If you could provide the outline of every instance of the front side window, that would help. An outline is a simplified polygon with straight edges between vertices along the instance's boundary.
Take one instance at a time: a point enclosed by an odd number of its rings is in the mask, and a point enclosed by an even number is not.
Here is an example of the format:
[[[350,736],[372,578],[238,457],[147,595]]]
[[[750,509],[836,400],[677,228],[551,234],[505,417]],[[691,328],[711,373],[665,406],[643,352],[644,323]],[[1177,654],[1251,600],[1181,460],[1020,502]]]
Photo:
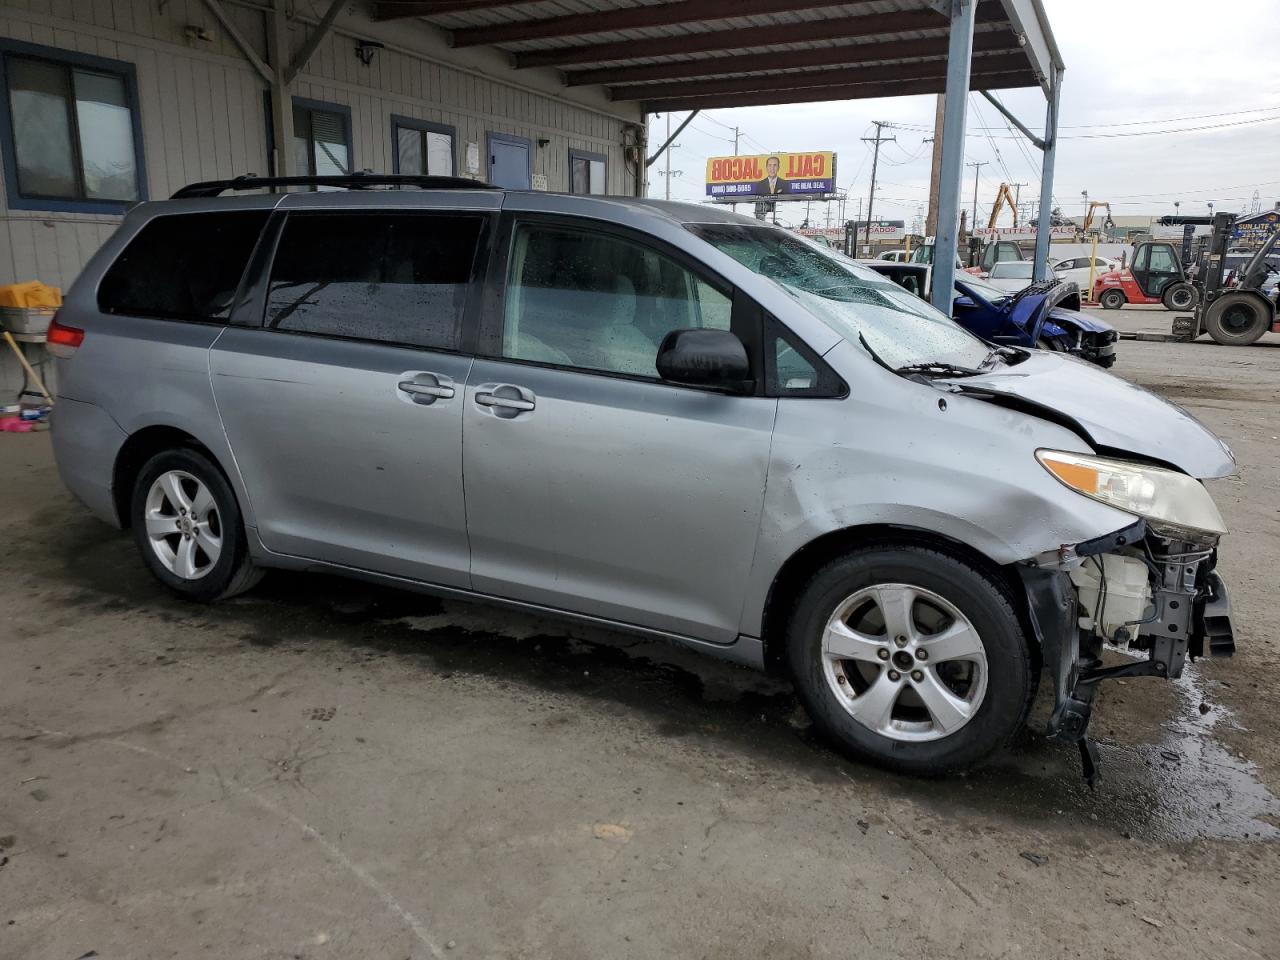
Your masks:
[[[412,175],[452,176],[455,170],[454,161],[455,131],[453,127],[399,117],[392,118],[395,173]]]
[[[670,330],[692,328],[730,329],[732,297],[655,249],[611,235],[558,226],[520,225],[514,233],[510,258],[502,343],[503,357],[608,372],[657,378],[656,358],[659,345]]]
[[[59,51],[50,50],[48,57],[17,52],[5,53],[3,64],[10,132],[6,161],[14,207],[37,208],[39,201],[71,202],[110,208],[141,199],[140,161],[133,68],[127,64],[71,55],[59,60]]]
[[[99,306],[102,312],[202,322],[223,322],[229,317],[236,291],[268,214],[264,211],[238,211],[234,212],[169,215],[154,218],[143,227],[106,272],[97,290]]]
[[[484,221],[481,215],[376,214],[292,214],[284,226],[271,271],[265,317],[267,329],[449,350],[457,349],[460,328]]]
[[[827,250],[780,229],[764,225],[702,224],[689,226],[693,232],[752,271],[775,282],[803,308],[826,323],[835,332],[895,369],[913,364],[943,362],[974,368],[985,361],[991,348],[953,322],[951,318],[889,280],[838,252]]]
[[[603,155],[574,150],[570,150],[570,192],[574,194],[606,194],[606,163]]]
[[[1153,246],[1150,253],[1150,270],[1154,273],[1177,273],[1178,267],[1171,250],[1165,246]]]
[[[318,176],[345,175],[351,173],[350,121],[349,114],[339,108],[295,101],[293,107],[295,165],[299,173]]]

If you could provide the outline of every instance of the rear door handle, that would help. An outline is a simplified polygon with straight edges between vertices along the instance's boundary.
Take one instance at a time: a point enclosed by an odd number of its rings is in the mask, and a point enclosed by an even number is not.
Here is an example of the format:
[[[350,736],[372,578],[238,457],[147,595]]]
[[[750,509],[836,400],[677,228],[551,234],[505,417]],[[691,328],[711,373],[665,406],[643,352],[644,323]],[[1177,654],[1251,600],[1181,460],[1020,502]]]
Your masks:
[[[474,395],[475,403],[500,418],[510,419],[535,409],[536,403],[534,394],[526,388],[510,384],[491,384],[479,384]]]
[[[422,405],[432,404],[438,399],[452,399],[456,393],[453,382],[449,377],[428,372],[409,372],[401,376],[413,378],[400,380],[397,385],[399,390],[413,402]]]

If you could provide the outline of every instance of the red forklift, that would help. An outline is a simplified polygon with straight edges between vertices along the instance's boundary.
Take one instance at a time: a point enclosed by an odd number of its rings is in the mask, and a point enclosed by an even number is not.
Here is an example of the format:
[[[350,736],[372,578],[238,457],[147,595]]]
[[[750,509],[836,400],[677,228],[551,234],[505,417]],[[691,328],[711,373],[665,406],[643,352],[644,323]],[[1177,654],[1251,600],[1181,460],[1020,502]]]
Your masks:
[[[1189,310],[1194,308],[1199,298],[1195,286],[1187,279],[1178,249],[1173,243],[1161,241],[1142,241],[1135,246],[1133,258],[1129,266],[1102,274],[1096,279],[1092,299],[1106,309],[1120,309],[1126,304],[1163,304],[1168,310]]]

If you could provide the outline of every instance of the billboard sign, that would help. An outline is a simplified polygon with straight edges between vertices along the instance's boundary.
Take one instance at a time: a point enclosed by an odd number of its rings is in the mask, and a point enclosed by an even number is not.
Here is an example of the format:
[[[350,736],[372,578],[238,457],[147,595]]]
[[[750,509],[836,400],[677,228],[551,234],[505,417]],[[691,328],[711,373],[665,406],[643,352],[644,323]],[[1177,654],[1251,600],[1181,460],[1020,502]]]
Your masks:
[[[905,222],[900,220],[884,220],[871,223],[870,228],[871,243],[878,243],[900,241],[904,239],[906,235]],[[854,226],[858,242],[867,243],[868,230],[867,221],[855,221]]]
[[[1035,240],[1037,236],[1037,228],[1034,223],[1019,227],[977,228],[971,234],[986,241],[1005,240],[1019,241],[1024,240]],[[1076,234],[1076,227],[1069,225],[1055,225],[1050,227],[1050,239],[1054,241],[1073,240]]]
[[[706,169],[706,194],[716,200],[748,200],[763,197],[780,199],[812,197],[835,193],[836,155],[831,151],[799,152],[709,158]]]
[[[1253,248],[1261,246],[1280,226],[1280,212],[1273,211],[1263,213],[1242,218],[1235,223],[1232,229],[1231,238],[1232,243]]]

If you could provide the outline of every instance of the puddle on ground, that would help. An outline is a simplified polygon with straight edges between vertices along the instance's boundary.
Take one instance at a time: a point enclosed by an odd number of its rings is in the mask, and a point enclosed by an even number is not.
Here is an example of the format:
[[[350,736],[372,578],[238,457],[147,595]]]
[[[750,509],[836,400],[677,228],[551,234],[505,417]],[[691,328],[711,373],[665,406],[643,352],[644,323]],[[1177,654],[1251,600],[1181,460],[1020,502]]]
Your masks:
[[[252,594],[225,604],[199,608],[167,597],[140,567],[127,559],[128,545],[122,538],[95,546],[90,557],[68,545],[67,564],[50,569],[50,579],[83,587],[73,603],[88,615],[117,613],[120,605],[165,619],[177,618],[241,638],[247,647],[284,648],[337,642],[368,657],[397,657],[442,675],[494,679],[540,692],[617,704],[663,736],[730,749],[755,759],[762,776],[803,776],[815,781],[858,786],[909,799],[941,815],[1000,816],[1035,827],[1087,825],[1137,839],[1183,841],[1197,838],[1254,841],[1280,838],[1280,802],[1260,781],[1254,763],[1232,752],[1214,736],[1216,725],[1232,722],[1221,705],[1201,717],[1201,681],[1193,664],[1176,684],[1182,704],[1156,744],[1100,740],[1102,781],[1092,790],[1084,783],[1075,745],[1052,743],[1030,731],[981,770],[964,777],[930,782],[895,776],[843,759],[818,740],[786,682],[716,661],[680,647],[478,604],[451,601],[324,576],[274,572]]]
[[[966,805],[983,808],[993,805],[1020,819],[1033,810],[1037,819],[1046,815],[1061,819],[1087,820],[1134,838],[1177,842],[1194,839],[1269,840],[1280,838],[1280,802],[1259,778],[1255,763],[1233,752],[1213,735],[1216,725],[1232,722],[1229,711],[1220,704],[1202,716],[1198,705],[1206,699],[1196,665],[1188,664],[1180,681],[1173,681],[1181,699],[1178,713],[1165,726],[1165,734],[1157,744],[1120,743],[1112,739],[1099,740],[1102,779],[1092,790],[1082,780],[1078,751],[1074,746],[1055,744],[1041,738],[998,757],[991,765],[965,778]],[[1169,682],[1144,677],[1146,683]]]

